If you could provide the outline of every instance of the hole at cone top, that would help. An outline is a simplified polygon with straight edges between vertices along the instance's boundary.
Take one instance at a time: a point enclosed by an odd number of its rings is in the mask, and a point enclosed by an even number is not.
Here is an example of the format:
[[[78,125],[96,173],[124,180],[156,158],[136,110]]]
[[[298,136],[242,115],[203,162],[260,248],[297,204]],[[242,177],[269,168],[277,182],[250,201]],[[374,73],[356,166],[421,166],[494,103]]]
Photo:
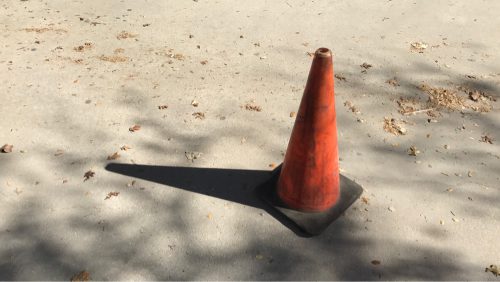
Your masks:
[[[322,47],[322,48],[317,49],[317,51],[315,53],[316,56],[327,57],[331,56],[332,55],[330,50],[327,48]]]

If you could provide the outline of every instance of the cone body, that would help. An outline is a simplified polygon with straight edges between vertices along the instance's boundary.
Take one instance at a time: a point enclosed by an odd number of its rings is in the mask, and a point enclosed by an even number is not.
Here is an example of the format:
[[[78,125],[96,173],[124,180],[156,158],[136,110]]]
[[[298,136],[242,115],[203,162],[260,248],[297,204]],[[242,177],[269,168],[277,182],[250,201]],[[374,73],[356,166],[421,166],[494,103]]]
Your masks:
[[[315,54],[305,89],[288,146],[278,184],[277,191],[280,198],[288,207],[296,210],[310,212],[320,212],[329,209],[339,200],[339,181],[338,152],[333,72],[332,54],[327,48],[320,48]]]

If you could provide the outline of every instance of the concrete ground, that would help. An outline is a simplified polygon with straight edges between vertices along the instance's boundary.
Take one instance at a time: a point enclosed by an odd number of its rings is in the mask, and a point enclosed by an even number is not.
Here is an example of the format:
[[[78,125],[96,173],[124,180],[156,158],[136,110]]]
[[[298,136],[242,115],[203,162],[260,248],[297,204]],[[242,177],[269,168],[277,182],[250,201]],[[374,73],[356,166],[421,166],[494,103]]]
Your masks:
[[[0,280],[67,280],[84,270],[95,280],[499,280],[484,268],[500,264],[500,125],[500,66],[500,1],[360,1],[226,1],[176,1],[124,0],[118,1],[4,0],[0,4],[0,145],[9,144],[0,155]],[[341,172],[364,187],[363,197],[321,235],[308,239],[273,217],[252,192],[282,160],[311,63],[311,54],[318,47],[330,47],[334,53],[336,97]]]

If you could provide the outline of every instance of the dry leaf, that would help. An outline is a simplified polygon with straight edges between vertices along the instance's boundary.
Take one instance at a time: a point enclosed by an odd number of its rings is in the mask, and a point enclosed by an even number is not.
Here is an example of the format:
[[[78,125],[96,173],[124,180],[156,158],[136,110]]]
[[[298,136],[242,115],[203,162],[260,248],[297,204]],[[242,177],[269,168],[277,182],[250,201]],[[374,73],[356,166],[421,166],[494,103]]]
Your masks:
[[[340,81],[346,81],[345,75],[344,77],[342,74],[335,74],[334,77]]]
[[[489,266],[490,267],[485,268],[485,272],[490,272],[497,277],[500,275],[500,267],[499,267],[496,265],[493,264]]]
[[[414,114],[417,113],[431,110],[433,109],[419,110],[423,107],[420,105],[420,101],[414,98],[405,98],[401,97],[396,101],[397,103],[399,108],[398,112],[404,115]]]
[[[410,46],[411,51],[421,53],[428,47],[428,44],[427,44],[423,42],[412,42]]]
[[[0,150],[3,154],[4,153],[11,153],[13,148],[13,145],[6,144],[4,145],[0,148]]]
[[[201,120],[205,118],[205,113],[201,112],[196,112],[192,114],[195,118],[195,119],[199,119]]]
[[[185,59],[184,55],[179,53],[175,54],[171,57],[178,60],[182,60],[181,61]]]
[[[98,57],[100,60],[110,62],[116,63],[117,62],[124,62],[128,61],[129,58],[124,56],[120,56],[116,55],[110,56],[100,55],[102,56]]]
[[[380,265],[381,264],[380,260],[373,260],[370,262],[374,265]]]
[[[79,52],[83,52],[85,51],[93,48],[93,44],[91,42],[88,42],[84,43],[84,45],[81,45],[73,48],[74,51]]]
[[[245,109],[250,111],[254,111],[261,112],[262,108],[259,106],[255,104],[250,103],[246,103],[248,104],[245,104]]]
[[[135,132],[141,129],[141,126],[139,125],[135,125],[129,128],[130,133],[131,132]]]
[[[385,82],[395,87],[400,86],[400,85],[396,78],[393,78],[388,80]]]
[[[366,197],[361,197],[362,202],[366,204],[367,205],[369,205],[369,199]]]
[[[365,69],[368,69],[372,67],[372,65],[365,62],[359,66],[363,68]]]
[[[404,135],[408,132],[407,131],[405,128],[398,124],[394,118],[390,118],[386,117],[385,116],[384,121],[383,129],[387,132],[391,133],[395,135]]]
[[[90,273],[86,271],[81,271],[81,272],[74,275],[71,279],[72,282],[81,281],[89,281],[90,279]]]
[[[134,38],[138,36],[137,34],[134,34],[124,31],[121,32],[115,37],[119,40],[130,38]]]
[[[120,156],[118,153],[119,152],[117,152],[113,153],[114,154],[108,156],[107,159],[108,160],[115,160],[121,157]]]
[[[493,144],[494,139],[493,139],[490,137],[486,135],[482,136],[480,141],[483,142],[491,144]]]
[[[186,150],[185,154],[186,158],[191,161],[194,162],[194,160],[199,158],[202,154],[203,153],[197,152],[187,152]]]
[[[92,176],[93,178],[95,174],[96,173],[91,170],[90,170],[86,172],[85,171],[84,178],[85,178],[84,181],[86,181],[90,179]]]
[[[344,106],[348,107],[350,111],[356,114],[359,114],[360,112],[358,108],[353,104],[351,103],[353,102],[347,101],[344,104]]]
[[[470,91],[469,93],[469,97],[471,100],[476,102],[482,97],[481,92],[480,92],[477,90],[473,91]]]
[[[408,150],[408,154],[411,156],[417,156],[420,152],[415,146],[411,146]]]
[[[290,115],[288,115],[292,118],[296,116],[296,112],[292,112],[294,111],[290,112]]]
[[[200,64],[205,65],[209,62],[206,60],[204,60],[200,62]]]
[[[109,192],[105,199],[104,200],[110,199],[111,197],[115,196],[115,197],[119,195],[120,192]]]
[[[64,154],[64,150],[60,149],[56,150],[56,151],[54,155],[55,156],[59,156]]]
[[[452,91],[452,90],[434,87],[429,86],[425,84],[421,84],[418,88],[422,91],[426,92],[428,94],[429,98],[427,102],[428,106],[434,108],[441,108],[451,110],[460,110],[465,108],[465,103],[464,98],[457,95],[456,91]]]

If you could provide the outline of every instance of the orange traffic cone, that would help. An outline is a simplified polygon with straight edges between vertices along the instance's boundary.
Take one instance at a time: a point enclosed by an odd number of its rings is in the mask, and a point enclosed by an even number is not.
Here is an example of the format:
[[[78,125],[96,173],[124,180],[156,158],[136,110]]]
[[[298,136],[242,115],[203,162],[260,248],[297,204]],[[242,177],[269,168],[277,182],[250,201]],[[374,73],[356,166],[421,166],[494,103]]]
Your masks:
[[[271,178],[257,189],[258,193],[265,201],[307,233],[313,235],[320,234],[328,225],[342,214],[362,193],[362,188],[358,184],[339,174],[337,134],[334,89],[332,54],[328,48],[321,48],[316,51],[306,86],[286,153],[283,164],[274,171]]]

